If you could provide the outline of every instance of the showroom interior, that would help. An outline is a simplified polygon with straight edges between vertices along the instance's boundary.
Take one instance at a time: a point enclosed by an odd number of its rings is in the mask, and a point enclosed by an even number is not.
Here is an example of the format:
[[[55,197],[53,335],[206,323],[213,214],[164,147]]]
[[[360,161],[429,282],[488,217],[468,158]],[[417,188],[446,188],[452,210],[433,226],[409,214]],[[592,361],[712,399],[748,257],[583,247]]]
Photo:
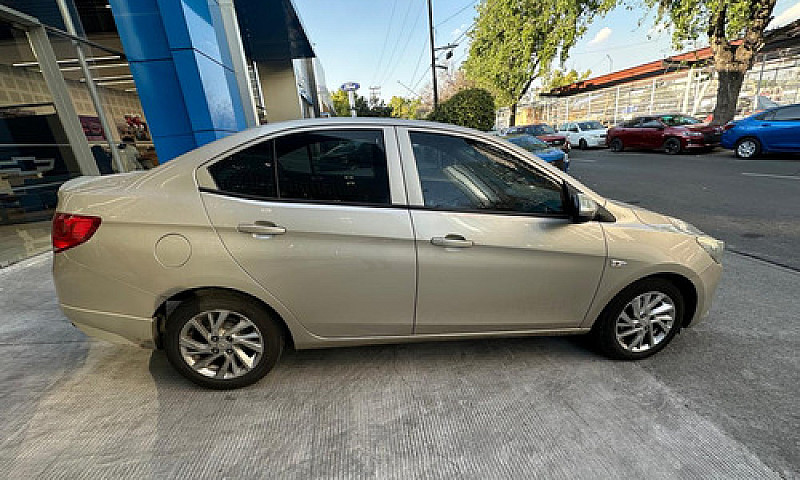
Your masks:
[[[65,181],[83,175],[100,175],[152,168],[197,147],[240,130],[271,122],[328,115],[332,108],[321,65],[291,0],[224,0],[171,2],[106,0],[4,0],[0,5],[0,267],[50,249],[50,223],[57,201],[57,190]]]

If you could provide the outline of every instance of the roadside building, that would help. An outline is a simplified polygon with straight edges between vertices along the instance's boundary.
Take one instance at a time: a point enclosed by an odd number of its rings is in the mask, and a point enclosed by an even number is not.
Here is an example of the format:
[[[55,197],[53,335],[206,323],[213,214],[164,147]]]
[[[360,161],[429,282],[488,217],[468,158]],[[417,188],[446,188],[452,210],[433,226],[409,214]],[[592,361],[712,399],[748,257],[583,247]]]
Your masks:
[[[548,91],[531,91],[518,106],[516,125],[543,122],[555,125],[574,120],[597,120],[608,126],[613,125],[636,116],[652,113],[679,112],[705,119],[710,117],[716,102],[717,79],[714,71],[710,48],[704,48],[625,69],[571,84]],[[746,75],[737,106],[737,118],[776,104],[788,104],[800,102],[800,21],[785,26],[768,32],[766,44],[759,54],[756,63]],[[498,113],[497,124],[501,127],[507,126],[510,112],[502,108]]]
[[[269,122],[319,116],[333,109],[319,60],[291,0],[185,0],[164,2],[153,0],[1,0],[0,5],[0,267],[49,248],[49,222],[55,208],[57,188],[70,178],[152,167],[206,143],[244,129]]]

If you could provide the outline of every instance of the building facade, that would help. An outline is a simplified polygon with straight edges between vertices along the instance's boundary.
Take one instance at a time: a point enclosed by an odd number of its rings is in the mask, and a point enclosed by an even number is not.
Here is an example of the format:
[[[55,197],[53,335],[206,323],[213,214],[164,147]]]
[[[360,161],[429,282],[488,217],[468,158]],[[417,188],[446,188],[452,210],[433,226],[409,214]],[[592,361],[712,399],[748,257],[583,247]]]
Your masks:
[[[49,248],[49,222],[56,205],[56,191],[69,178],[150,168],[223,136],[263,123],[318,116],[332,109],[321,66],[291,0],[179,0],[167,2],[152,0],[0,0],[0,267]]]

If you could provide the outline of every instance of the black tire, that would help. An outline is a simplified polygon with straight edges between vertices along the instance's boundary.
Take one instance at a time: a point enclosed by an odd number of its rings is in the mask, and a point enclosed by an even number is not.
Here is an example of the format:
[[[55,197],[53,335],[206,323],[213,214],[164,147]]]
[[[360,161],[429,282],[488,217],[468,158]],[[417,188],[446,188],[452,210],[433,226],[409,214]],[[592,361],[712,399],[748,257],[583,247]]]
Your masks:
[[[684,321],[685,306],[683,296],[678,288],[668,280],[660,278],[651,278],[634,283],[618,294],[606,307],[596,321],[591,333],[600,351],[610,358],[628,360],[636,360],[646,358],[658,352],[671,342],[682,326]],[[670,330],[657,344],[644,351],[635,352],[622,346],[617,339],[617,323],[624,309],[629,309],[629,303],[641,295],[645,295],[652,292],[656,292],[666,295],[674,307],[674,320]]]
[[[271,312],[255,301],[246,297],[228,293],[220,292],[197,296],[180,304],[167,319],[164,347],[169,361],[178,372],[191,381],[203,387],[222,390],[239,388],[255,383],[271,371],[280,357],[284,346],[283,331]],[[219,310],[225,310],[233,313],[233,318],[248,320],[254,325],[243,331],[253,332],[257,330],[263,345],[263,350],[250,370],[239,376],[223,379],[213,378],[197,372],[184,359],[180,349],[181,332],[185,325],[198,315]],[[220,358],[210,365],[212,369],[216,366],[218,371],[225,359],[217,348]],[[232,347],[229,351],[231,357],[237,357]],[[237,359],[231,359],[241,364]],[[218,339],[223,340],[222,334]]]
[[[612,152],[622,152],[624,149],[624,145],[621,139],[617,137],[616,137],[611,140],[609,146]]]
[[[579,149],[582,150],[587,150],[588,148],[588,144],[585,139],[581,138],[579,141]]]
[[[756,158],[761,154],[762,146],[759,140],[754,137],[743,137],[737,141],[734,147],[734,153],[736,157],[746,159]]]
[[[669,155],[676,155],[681,153],[683,148],[680,139],[673,137],[666,139],[663,145],[663,151]]]

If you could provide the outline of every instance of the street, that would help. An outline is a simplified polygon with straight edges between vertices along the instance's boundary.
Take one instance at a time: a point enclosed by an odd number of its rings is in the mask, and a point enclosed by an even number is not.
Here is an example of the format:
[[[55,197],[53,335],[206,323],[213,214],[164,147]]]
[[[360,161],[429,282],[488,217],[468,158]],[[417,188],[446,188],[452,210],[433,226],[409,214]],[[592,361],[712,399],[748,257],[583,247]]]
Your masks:
[[[0,375],[0,418],[4,433],[0,447],[0,475],[9,478],[191,477],[214,478],[797,478],[800,474],[799,354],[800,266],[800,158],[738,161],[725,151],[703,156],[595,150],[573,151],[571,173],[603,195],[677,216],[728,242],[723,279],[708,319],[682,332],[666,350],[639,363],[611,361],[593,351],[582,338],[503,339],[287,352],[275,371],[250,388],[226,392],[203,390],[183,379],[168,364],[164,353],[114,345],[88,338],[68,324],[58,308],[50,275],[51,257],[43,254],[0,271],[0,304],[4,305],[1,351],[6,361]]]

